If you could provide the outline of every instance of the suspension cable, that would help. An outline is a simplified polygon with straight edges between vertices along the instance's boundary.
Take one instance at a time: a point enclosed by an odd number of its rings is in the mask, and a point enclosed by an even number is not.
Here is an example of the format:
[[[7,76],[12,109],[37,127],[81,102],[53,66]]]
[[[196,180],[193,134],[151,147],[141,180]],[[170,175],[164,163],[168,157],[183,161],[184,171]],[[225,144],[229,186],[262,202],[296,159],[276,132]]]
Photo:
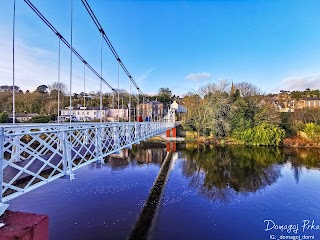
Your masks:
[[[129,111],[128,115],[129,119],[129,122],[131,122],[131,82],[129,78],[129,103],[128,107]]]
[[[102,78],[100,74],[81,56],[71,45],[56,29],[42,14],[30,1],[31,0],[24,0],[24,1],[38,16],[52,31],[53,32],[57,35],[66,46],[80,59],[80,61],[84,63],[100,80],[101,78],[103,82],[113,91],[115,90],[106,80]]]
[[[120,90],[119,92],[119,80],[120,82],[119,76],[120,78],[119,73],[120,75],[119,68],[119,61],[118,64],[118,87],[117,92],[118,90],[118,123],[119,121],[119,110],[120,112],[119,107],[120,95],[119,94]]]
[[[138,91],[143,95],[142,91],[140,89],[127,69],[121,60],[114,48],[102,27],[91,8],[87,1],[88,0],[82,0],[82,2],[84,6],[89,14],[94,23],[103,37],[105,41],[110,49],[112,53],[122,68],[123,70],[127,75]]]
[[[12,34],[13,40],[13,46],[12,50],[13,58],[12,62],[13,72],[13,77],[12,82],[13,80],[12,93],[12,112],[13,124],[15,124],[15,26],[16,4],[16,0],[14,0],[13,13],[13,36]]]
[[[101,78],[100,85],[100,123],[102,123],[102,80]],[[103,56],[103,39],[101,36],[101,57],[100,62],[101,60],[101,64],[100,68],[101,66],[100,72],[101,70],[100,74],[102,78],[102,72]]]
[[[59,45],[58,54],[58,88],[57,86],[58,94],[58,109],[57,118],[57,122],[60,123],[60,92],[61,88],[60,83],[60,68],[61,62],[60,64],[61,54],[61,41],[59,37],[58,39],[58,47]]]
[[[73,0],[70,0],[71,5],[70,14],[71,19],[70,30],[71,33],[70,38],[71,47],[70,52],[70,88],[69,105],[69,114],[70,120],[69,118],[70,123],[70,127],[71,127],[72,117],[71,117],[72,99],[71,94],[72,96],[72,65],[73,61],[72,56],[73,56],[72,52],[73,38]]]
[[[140,114],[140,110],[139,97],[140,97],[138,92],[137,97],[138,101],[136,102],[138,103],[137,106],[137,116],[138,120],[136,121],[141,121],[139,120]]]
[[[84,100],[84,110],[86,110],[86,70],[85,72],[86,65],[84,64],[83,78],[84,80],[84,92],[83,96]],[[86,121],[86,117],[84,113],[83,121],[85,122]],[[85,113],[85,111],[82,112]]]

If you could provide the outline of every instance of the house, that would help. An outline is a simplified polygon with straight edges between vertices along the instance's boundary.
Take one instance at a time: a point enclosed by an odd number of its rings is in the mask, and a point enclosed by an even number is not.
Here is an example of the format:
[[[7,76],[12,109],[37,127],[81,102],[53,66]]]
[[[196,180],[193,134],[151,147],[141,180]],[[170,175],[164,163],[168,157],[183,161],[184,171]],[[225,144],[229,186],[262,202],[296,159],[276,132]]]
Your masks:
[[[185,113],[187,112],[187,108],[183,106],[182,105],[177,103],[175,99],[172,104],[171,103],[170,108],[175,109],[176,112],[179,113]]]
[[[119,120],[128,120],[129,118],[129,114],[128,109],[124,109],[120,108],[121,109],[107,109],[106,112],[106,118],[111,121],[117,121],[119,117]]]
[[[100,107],[83,107],[75,108],[71,107],[71,109],[68,107],[64,108],[66,109],[61,109],[60,112],[61,113],[59,121],[60,120],[61,121],[70,120],[70,115],[73,116],[72,119],[74,121],[92,121],[100,118],[101,115],[103,119],[104,118],[106,117],[106,110],[103,108],[100,114]]]
[[[36,113],[15,113],[15,118],[17,122],[26,122],[30,121],[33,117],[40,115]],[[13,115],[11,114],[9,114],[9,118],[12,119],[13,117]]]
[[[315,107],[319,108],[320,106],[320,98],[316,97],[314,98],[311,97],[307,98],[302,98],[294,100],[291,100],[292,104],[294,107],[299,109],[307,107]]]
[[[163,117],[164,113],[164,106],[162,102],[156,101],[150,101],[147,103],[142,103],[137,106],[138,111],[138,115],[142,115],[144,117],[150,116],[153,117]]]
[[[100,115],[104,121],[105,120],[115,121],[119,118],[120,120],[124,119],[127,120],[128,118],[128,109],[107,109],[103,107],[100,113],[100,107],[83,107],[79,106],[81,107],[73,108],[72,106],[70,110],[69,107],[60,110],[61,115],[59,116],[59,120],[62,121],[69,121],[70,119],[70,113],[71,111],[72,121],[92,121],[100,119]]]

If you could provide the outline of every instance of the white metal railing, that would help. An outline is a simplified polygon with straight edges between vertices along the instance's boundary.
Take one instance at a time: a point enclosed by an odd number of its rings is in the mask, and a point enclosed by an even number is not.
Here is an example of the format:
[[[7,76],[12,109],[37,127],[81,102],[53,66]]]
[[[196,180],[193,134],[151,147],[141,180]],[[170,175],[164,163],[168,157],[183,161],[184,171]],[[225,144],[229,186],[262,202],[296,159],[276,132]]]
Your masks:
[[[41,186],[63,176],[68,175],[70,179],[74,179],[73,171],[95,161],[101,161],[105,156],[109,155],[140,141],[156,135],[170,128],[174,127],[174,123],[164,122],[117,122],[107,123],[91,123],[53,124],[35,124],[13,125],[0,125],[0,175],[2,192],[0,195],[0,215],[2,214],[1,210],[7,201]]]

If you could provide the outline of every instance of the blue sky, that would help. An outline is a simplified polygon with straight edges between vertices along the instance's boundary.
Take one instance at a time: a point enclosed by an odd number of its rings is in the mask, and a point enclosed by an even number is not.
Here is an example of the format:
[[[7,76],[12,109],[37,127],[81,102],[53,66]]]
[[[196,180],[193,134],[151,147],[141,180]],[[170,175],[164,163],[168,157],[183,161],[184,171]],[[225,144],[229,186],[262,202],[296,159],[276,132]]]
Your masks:
[[[225,79],[236,83],[246,81],[256,85],[265,92],[277,92],[283,89],[290,90],[310,88],[320,88],[320,1],[279,0],[251,0],[173,1],[115,1],[87,0],[118,53],[120,57],[144,93],[156,93],[160,87],[168,87],[176,94],[181,94],[198,89],[199,86]],[[17,85],[24,89],[34,90],[39,84],[49,84],[57,80],[58,40],[22,0],[17,0],[16,41]],[[74,16],[73,41],[75,49],[100,73],[100,36],[92,21],[86,12],[80,0],[74,0]],[[0,84],[11,84],[12,78],[12,21],[13,1],[0,1]],[[66,39],[70,41],[70,0],[33,0],[32,2],[61,33]],[[103,76],[113,87],[117,88],[117,64],[109,49],[104,44],[103,55]],[[72,92],[83,92],[83,66],[78,60],[74,60]],[[69,85],[69,64],[70,54],[66,47],[62,47],[62,81]],[[86,79],[86,91],[99,91],[99,80],[87,70]],[[129,89],[128,80],[121,70],[120,77],[120,88]],[[109,91],[105,85],[103,91]]]

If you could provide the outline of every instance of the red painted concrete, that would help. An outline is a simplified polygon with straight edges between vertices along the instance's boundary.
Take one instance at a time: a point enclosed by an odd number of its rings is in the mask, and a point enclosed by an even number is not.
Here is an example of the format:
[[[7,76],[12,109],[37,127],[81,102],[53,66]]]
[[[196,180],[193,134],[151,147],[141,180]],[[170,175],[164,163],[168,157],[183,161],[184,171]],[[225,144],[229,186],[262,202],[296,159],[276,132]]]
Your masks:
[[[176,128],[172,128],[172,137],[177,137],[177,133]]]
[[[49,239],[49,233],[48,229],[49,223],[48,216],[44,215],[38,215],[29,213],[19,212],[14,212],[7,210],[3,216],[0,219],[5,223],[4,227],[0,228],[0,240],[47,240]]]
[[[173,151],[171,152],[176,152],[176,142],[166,142],[166,151],[168,152]]]
[[[166,137],[171,137],[171,129],[167,130],[166,131]]]
[[[166,142],[166,151],[169,152],[170,152],[171,148],[170,147],[170,142]]]

